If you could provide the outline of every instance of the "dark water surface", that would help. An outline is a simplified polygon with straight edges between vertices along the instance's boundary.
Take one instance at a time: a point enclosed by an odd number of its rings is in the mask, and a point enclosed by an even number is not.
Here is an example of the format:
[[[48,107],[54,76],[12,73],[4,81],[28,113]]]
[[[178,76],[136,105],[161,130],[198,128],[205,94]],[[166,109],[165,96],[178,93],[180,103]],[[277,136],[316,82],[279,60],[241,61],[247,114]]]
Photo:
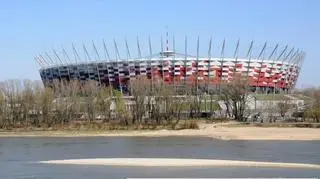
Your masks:
[[[228,141],[216,140],[208,138],[192,137],[159,137],[155,138],[139,137],[96,137],[62,138],[47,138],[43,137],[29,138],[25,138],[21,137],[17,138],[9,137],[11,138],[0,138],[0,179],[5,178],[75,178],[83,179],[86,178],[115,178],[138,177],[250,177],[320,177],[320,170],[300,169],[270,168],[259,168],[239,167],[235,168],[225,167],[204,168],[202,167],[115,167],[99,166],[36,164],[29,163],[31,162],[46,160],[73,159],[86,158],[111,158],[115,157],[124,158],[189,158],[212,159],[251,160],[257,161],[286,162],[308,163],[320,164],[320,141]]]

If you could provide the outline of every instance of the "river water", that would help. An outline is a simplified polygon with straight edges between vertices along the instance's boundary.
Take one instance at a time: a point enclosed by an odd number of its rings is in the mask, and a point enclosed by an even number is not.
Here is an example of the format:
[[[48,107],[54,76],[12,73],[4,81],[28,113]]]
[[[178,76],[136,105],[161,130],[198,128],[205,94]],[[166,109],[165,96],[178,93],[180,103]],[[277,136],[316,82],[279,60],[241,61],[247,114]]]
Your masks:
[[[70,165],[37,164],[33,162],[48,160],[70,159],[93,158],[186,158],[209,159],[222,159],[260,161],[305,163],[320,164],[320,141],[226,141],[207,138],[195,137],[156,137],[152,138],[144,137],[92,137],[52,138],[38,137],[30,138],[16,137],[0,138],[0,179],[10,178],[22,178],[27,179],[35,178],[40,179],[59,178],[75,178],[80,179],[141,177],[206,177],[316,177],[320,177],[320,170],[316,169],[261,168],[239,167],[172,167],[121,167],[99,166]]]

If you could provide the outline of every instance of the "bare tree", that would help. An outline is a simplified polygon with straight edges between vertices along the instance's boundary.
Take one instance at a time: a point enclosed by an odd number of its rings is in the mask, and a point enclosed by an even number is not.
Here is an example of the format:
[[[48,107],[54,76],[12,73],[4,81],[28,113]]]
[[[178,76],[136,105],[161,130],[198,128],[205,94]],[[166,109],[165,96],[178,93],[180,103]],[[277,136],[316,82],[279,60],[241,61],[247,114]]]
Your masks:
[[[309,118],[313,119],[316,122],[320,122],[320,90],[318,89],[316,89],[311,92],[310,91],[312,99],[310,107],[306,110],[306,117]]]
[[[95,102],[97,98],[96,97],[98,93],[98,83],[95,81],[89,81],[83,86],[83,90],[85,105],[86,112],[89,122],[92,122],[93,118],[94,120],[96,116],[95,115],[96,110],[95,107]]]
[[[114,100],[115,106],[115,115],[118,119],[120,122],[125,121],[125,125],[128,125],[129,123],[129,113],[126,108],[126,105],[123,99],[123,94],[119,91],[114,90],[113,93]]]
[[[41,116],[40,120],[39,120],[34,121],[34,123],[36,126],[40,126],[40,122],[41,120],[41,123],[51,124],[55,124],[55,119],[52,112],[53,112],[53,108],[54,94],[53,90],[50,88],[45,88],[39,93],[38,98],[39,103],[41,107],[40,108],[41,112]]]
[[[33,85],[32,81],[28,80],[24,80],[23,83],[23,87],[21,99],[21,104],[23,112],[23,117],[25,121],[25,127],[28,127],[29,119],[29,114],[31,114],[34,112],[35,96],[34,92]]]
[[[278,103],[277,104],[277,109],[279,113],[283,120],[285,119],[286,115],[286,114],[289,110],[291,105],[289,104],[288,100],[283,100],[285,101],[282,101]]]
[[[187,96],[174,96],[173,99],[173,110],[175,113],[176,120],[174,124],[172,126],[173,129],[175,129],[179,122],[182,118],[182,113],[185,108],[186,104],[186,100]]]
[[[7,124],[7,105],[3,89],[0,89],[0,128],[6,128]]]
[[[150,94],[150,84],[147,78],[143,76],[139,76],[135,79],[131,81],[130,82],[130,90],[132,94],[133,98],[133,104],[131,109],[132,117],[132,123],[134,124],[139,123],[137,124],[141,124],[142,120],[146,113],[146,108],[145,101],[147,98],[148,94]]]
[[[104,88],[103,88],[98,92],[97,97],[96,103],[98,110],[97,110],[102,116],[102,118],[105,122],[111,118],[111,111],[112,97],[113,89],[110,87],[106,87]]]
[[[236,76],[229,82],[225,82],[221,84],[221,98],[224,102],[226,106],[227,112],[232,117],[236,120],[241,121],[245,121],[245,112],[247,105],[248,97],[247,92],[247,80],[244,78],[240,76]]]

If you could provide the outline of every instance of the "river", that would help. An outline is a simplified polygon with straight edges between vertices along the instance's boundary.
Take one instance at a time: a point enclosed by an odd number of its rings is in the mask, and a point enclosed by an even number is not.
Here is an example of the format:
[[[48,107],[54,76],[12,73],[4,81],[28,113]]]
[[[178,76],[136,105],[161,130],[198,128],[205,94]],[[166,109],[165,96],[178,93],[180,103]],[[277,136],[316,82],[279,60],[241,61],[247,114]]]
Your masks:
[[[120,167],[102,166],[68,165],[37,164],[36,161],[68,159],[97,158],[186,158],[209,159],[244,160],[254,161],[287,162],[301,163],[320,164],[320,141],[250,141],[232,140],[228,141],[197,137],[156,137],[152,138],[144,137],[73,137],[69,138],[49,137],[5,137],[0,139],[0,178],[22,178],[26,179],[37,178],[41,179],[56,178],[60,179],[65,178],[75,178],[80,179],[141,177],[218,177],[320,177],[320,170],[316,169],[263,168],[237,167]]]

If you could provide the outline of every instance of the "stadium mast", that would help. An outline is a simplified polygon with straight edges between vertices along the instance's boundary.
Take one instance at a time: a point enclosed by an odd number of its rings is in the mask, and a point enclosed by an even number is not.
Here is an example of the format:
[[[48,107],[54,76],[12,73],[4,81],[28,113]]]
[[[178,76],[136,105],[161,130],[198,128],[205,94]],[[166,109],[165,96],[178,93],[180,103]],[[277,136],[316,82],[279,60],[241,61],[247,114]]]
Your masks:
[[[67,64],[70,62],[71,64],[71,62],[68,55],[62,45],[61,45],[63,56],[62,54],[64,62]],[[68,72],[68,76],[69,80],[71,79],[69,65],[66,66]],[[67,61],[68,58],[69,61]]]
[[[139,40],[139,37],[137,35],[137,46],[138,54],[138,58],[141,59],[141,55],[142,57],[141,52]]]
[[[185,36],[185,51],[184,66],[184,84],[185,92],[187,93],[186,83],[187,81],[187,66],[186,68],[187,62],[187,44],[188,40],[187,42],[187,36]]]
[[[162,36],[161,39],[161,51],[160,55],[163,57],[166,57],[175,56],[175,51],[170,51],[169,48],[169,37],[168,28],[166,25],[166,47],[165,51],[163,51]]]
[[[94,50],[96,54],[96,57],[99,58],[94,60],[97,62],[95,62],[98,75],[98,80],[100,88],[102,86],[100,74],[98,62],[99,61],[101,60],[100,56],[93,40],[92,41],[92,45]]]
[[[53,65],[57,65],[56,61],[53,60],[50,55],[46,52],[45,53],[46,57],[48,58]]]
[[[223,67],[224,63],[223,65],[224,59],[224,54],[225,44],[225,40],[224,38],[221,50],[220,66],[220,73],[219,88],[219,94],[221,94],[221,83],[223,79]]]
[[[238,39],[234,53],[235,63],[233,71],[233,77],[235,77],[236,73],[237,65],[238,61],[239,51],[240,39]]]
[[[73,43],[72,42],[73,55],[75,59],[75,63],[77,64],[79,60],[80,61],[81,60],[77,51]]]
[[[96,61],[100,61],[101,59],[95,44],[93,40],[92,41],[92,45],[97,58],[97,59],[94,60]]]
[[[208,80],[207,78],[206,83],[207,92],[209,92],[209,85],[211,74],[210,76],[211,62],[211,54],[212,42],[212,38],[211,36],[209,42],[208,57],[208,63],[207,72],[207,76]]]
[[[288,65],[289,70],[293,65],[292,64],[295,64],[295,58],[298,52],[299,52],[299,48],[298,50],[294,50],[296,51],[290,56],[290,54],[286,55],[291,57],[286,57],[289,58]],[[289,80],[291,76],[289,73],[286,73],[285,78],[286,82],[288,81],[288,90],[289,88],[292,89],[292,85],[290,83],[289,85],[290,80]],[[292,60],[294,62],[291,64]]]
[[[176,90],[175,83],[175,56],[173,56],[173,71],[171,67],[172,73],[173,86],[174,90]],[[173,50],[175,53],[175,36],[173,36],[173,43],[172,41],[173,45],[172,48],[173,46]]]
[[[252,50],[254,42],[255,41],[251,41],[249,49],[247,53],[248,62],[247,69],[246,83],[248,84],[249,82],[249,74],[251,61],[252,55]]]
[[[72,44],[73,55],[74,57],[76,66],[75,64],[75,68],[76,67],[78,72],[78,76],[77,77],[79,81],[81,81],[80,77],[80,73],[77,63],[78,65],[78,61],[80,61],[80,58],[78,53],[73,43]]]
[[[45,66],[39,57],[35,56],[37,57],[34,57],[35,62],[42,68]]]
[[[261,62],[258,75],[258,79],[257,80],[255,92],[257,92],[258,86],[260,81],[260,77],[263,63],[264,61],[264,56],[261,61]],[[262,49],[259,54],[258,58],[257,59],[259,62],[259,58],[260,59],[263,54],[263,57],[265,53],[264,53],[267,46],[267,41],[266,41]]]
[[[120,55],[118,49],[117,43],[116,43],[115,39],[113,39],[115,51],[116,59],[118,62],[120,59]]]
[[[84,54],[86,58],[86,61],[87,59],[90,63],[91,59],[91,58],[88,52],[84,43],[83,42],[83,46]]]
[[[286,45],[282,52],[280,54],[277,58],[277,61],[279,61],[282,56],[283,56],[286,51],[287,51],[288,45]],[[284,59],[285,61],[284,57],[281,61],[281,66],[280,71],[281,71],[284,64]],[[278,82],[279,80],[279,78],[277,78],[277,81],[275,83],[275,87],[276,89],[279,84]]]
[[[107,60],[111,61],[111,58],[108,51],[104,38],[103,40],[103,44],[104,50],[105,60]]]
[[[70,58],[69,57],[69,56],[63,46],[61,46],[64,58],[67,58],[70,63],[71,65],[72,63],[72,62]]]
[[[104,55],[106,62],[108,59],[110,63],[111,59],[107,48],[104,38],[103,41]],[[110,71],[108,63],[106,63],[107,74],[108,80],[108,85],[111,86],[110,79],[110,74],[109,70]],[[113,96],[112,93],[113,95],[112,91],[110,91],[111,95],[112,96]]]
[[[152,60],[152,46],[150,36],[148,37],[149,51],[149,56],[150,54],[149,59],[150,72],[151,84],[151,92],[153,89],[153,75]]]
[[[114,38],[113,42],[114,40],[114,45],[116,56],[117,63],[116,61],[116,63],[118,71],[117,70],[118,78],[118,82],[121,94],[123,92],[121,80],[120,75],[121,77],[119,69],[119,60],[121,59],[120,56],[118,49],[117,43],[116,42]]]
[[[169,47],[168,36],[168,26],[166,26],[166,51],[169,51]]]
[[[131,59],[130,51],[128,45],[127,39],[125,37],[125,43],[127,54],[127,61],[128,61],[130,57]]]

